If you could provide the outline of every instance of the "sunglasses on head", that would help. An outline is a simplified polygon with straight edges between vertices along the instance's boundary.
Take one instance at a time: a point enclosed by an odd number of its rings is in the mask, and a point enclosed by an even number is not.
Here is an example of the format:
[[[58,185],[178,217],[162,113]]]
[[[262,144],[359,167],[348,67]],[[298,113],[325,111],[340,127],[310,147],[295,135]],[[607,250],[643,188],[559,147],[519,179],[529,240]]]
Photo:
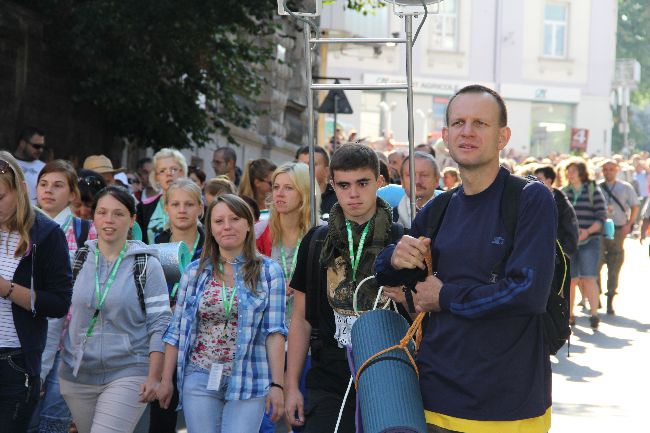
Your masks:
[[[138,179],[133,177],[128,177],[128,183],[131,184],[139,184],[142,182]]]
[[[13,167],[6,161],[4,160],[0,160],[0,174],[5,174],[8,172],[14,173]]]
[[[83,183],[89,187],[94,188],[98,188],[103,187],[104,181],[103,183],[103,179],[100,179],[95,176],[85,176],[87,177],[82,177],[78,178],[79,182]]]

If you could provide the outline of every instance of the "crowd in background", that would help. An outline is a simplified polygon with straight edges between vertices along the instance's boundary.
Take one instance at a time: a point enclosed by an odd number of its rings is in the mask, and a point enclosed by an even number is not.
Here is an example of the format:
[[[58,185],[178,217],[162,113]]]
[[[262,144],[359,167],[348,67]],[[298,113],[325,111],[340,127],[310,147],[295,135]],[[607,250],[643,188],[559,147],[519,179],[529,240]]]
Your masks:
[[[14,154],[0,153],[0,360],[8,359],[15,369],[0,372],[0,380],[14,384],[15,415],[2,408],[0,422],[14,423],[17,431],[67,432],[72,426],[80,431],[131,431],[150,402],[150,432],[175,431],[177,409],[182,409],[190,432],[226,431],[231,432],[271,431],[283,412],[285,341],[292,311],[291,282],[301,241],[310,226],[308,147],[300,148],[289,161],[249,160],[239,166],[233,148],[223,146],[214,151],[212,167],[217,176],[209,179],[202,168],[190,166],[180,151],[166,148],[138,161],[134,170],[117,167],[105,155],[90,155],[79,168],[64,160],[40,161],[48,138],[39,128],[26,128],[20,133]],[[615,315],[613,301],[623,257],[623,240],[630,235],[644,240],[649,219],[648,200],[650,181],[647,151],[628,158],[551,155],[545,158],[503,159],[501,164],[514,174],[538,176],[554,193],[567,231],[576,230],[579,244],[565,247],[572,260],[572,298],[579,288],[590,310],[590,327],[598,329],[601,290],[607,295],[606,313]],[[443,143],[417,145],[415,155],[415,208],[417,212],[440,192],[458,187],[463,182]],[[411,219],[410,165],[406,149],[378,153],[381,174],[378,195],[391,207],[393,220],[409,230]],[[321,224],[328,220],[336,201],[329,170],[330,152],[321,147],[315,149],[316,219]],[[155,245],[183,241],[193,257],[180,281],[166,281]],[[604,291],[598,279],[604,263],[609,271]],[[613,235],[603,238],[609,218],[613,223]],[[330,149],[346,145],[339,137],[330,141]],[[53,260],[44,264],[41,254]],[[27,323],[31,314],[38,320]],[[72,284],[61,282],[72,277]]]

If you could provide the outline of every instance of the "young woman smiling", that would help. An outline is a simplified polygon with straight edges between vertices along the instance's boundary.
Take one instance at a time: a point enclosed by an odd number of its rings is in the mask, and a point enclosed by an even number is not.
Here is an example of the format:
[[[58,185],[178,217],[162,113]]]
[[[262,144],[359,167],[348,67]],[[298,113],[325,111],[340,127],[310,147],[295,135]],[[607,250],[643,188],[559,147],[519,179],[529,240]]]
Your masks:
[[[87,258],[82,262],[82,248],[76,254],[74,267],[79,269],[73,291],[73,308],[69,327],[64,339],[60,372],[60,389],[80,433],[104,431],[132,432],[145,409],[146,404],[155,397],[155,388],[160,378],[164,349],[161,338],[171,316],[166,285],[162,268],[156,256],[156,251],[139,241],[127,241],[128,234],[135,221],[135,200],[124,187],[108,186],[98,194],[93,209],[94,221],[98,234],[98,240],[87,242]],[[145,275],[136,277],[145,281],[142,292],[138,293],[134,276],[136,260],[143,260]]]
[[[229,193],[216,197],[209,207],[205,225],[210,231],[200,260],[189,265],[181,280],[175,312],[164,337],[166,345],[165,362],[162,380],[157,393],[161,407],[169,407],[173,389],[173,372],[177,371],[179,398],[178,410],[183,408],[189,432],[214,433],[252,433],[259,429],[264,411],[272,406],[272,420],[278,420],[283,410],[284,345],[287,330],[285,324],[285,280],[278,264],[258,254],[255,247],[253,214],[243,199]]]

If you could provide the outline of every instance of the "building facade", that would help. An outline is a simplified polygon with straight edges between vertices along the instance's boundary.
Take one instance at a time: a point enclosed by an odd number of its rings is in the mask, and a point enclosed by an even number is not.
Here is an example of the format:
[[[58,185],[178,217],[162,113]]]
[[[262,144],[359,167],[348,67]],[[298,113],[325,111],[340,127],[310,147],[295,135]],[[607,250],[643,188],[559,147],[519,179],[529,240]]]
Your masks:
[[[543,156],[553,152],[569,152],[572,144],[585,146],[588,153],[606,155],[610,153],[611,145],[612,112],[610,107],[616,48],[617,2],[612,0],[445,0],[438,5],[429,6],[431,11],[413,47],[414,108],[416,145],[429,137],[440,138],[446,104],[455,91],[468,84],[479,83],[497,90],[505,98],[509,112],[509,124],[514,132],[508,149],[520,156]],[[403,45],[378,44],[369,46],[339,44],[330,45],[322,64],[327,65],[324,75],[349,79],[354,83],[405,82],[405,49]],[[398,91],[346,91],[355,114],[338,117],[338,124],[345,129],[355,128],[361,137],[377,137],[390,130],[396,142],[407,142],[407,114],[405,93]],[[343,8],[341,1],[325,8],[321,26],[330,36],[348,36],[377,37],[404,36],[403,21],[394,15],[388,6],[366,16]],[[415,32],[422,18],[416,18],[413,25]]]

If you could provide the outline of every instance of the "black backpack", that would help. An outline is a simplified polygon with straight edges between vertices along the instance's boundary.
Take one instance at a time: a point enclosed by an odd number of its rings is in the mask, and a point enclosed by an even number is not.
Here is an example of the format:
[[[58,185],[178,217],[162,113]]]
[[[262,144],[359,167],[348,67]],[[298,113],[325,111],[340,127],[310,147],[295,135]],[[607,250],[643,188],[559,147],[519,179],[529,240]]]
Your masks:
[[[144,289],[146,282],[146,267],[148,255],[146,254],[136,254],[133,267],[133,272],[139,303],[142,311],[145,312]],[[77,250],[74,256],[72,266],[72,286],[74,286],[77,277],[87,258],[89,250],[87,246],[83,246]]]
[[[551,354],[555,355],[562,346],[568,341],[571,334],[571,328],[569,322],[569,302],[570,266],[569,261],[560,244],[556,238],[554,273],[550,292],[545,311],[542,315],[544,336]],[[510,174],[506,179],[500,205],[500,216],[510,238],[514,238],[517,222],[517,215],[522,190],[529,182],[538,182],[537,178],[530,176],[524,178]],[[432,203],[433,208],[428,230],[426,234],[430,238],[435,239],[452,195],[457,191],[458,187],[439,195]],[[493,280],[505,274],[505,265],[512,251],[511,249],[493,269],[492,276]],[[437,268],[438,256],[432,256],[433,268]]]

